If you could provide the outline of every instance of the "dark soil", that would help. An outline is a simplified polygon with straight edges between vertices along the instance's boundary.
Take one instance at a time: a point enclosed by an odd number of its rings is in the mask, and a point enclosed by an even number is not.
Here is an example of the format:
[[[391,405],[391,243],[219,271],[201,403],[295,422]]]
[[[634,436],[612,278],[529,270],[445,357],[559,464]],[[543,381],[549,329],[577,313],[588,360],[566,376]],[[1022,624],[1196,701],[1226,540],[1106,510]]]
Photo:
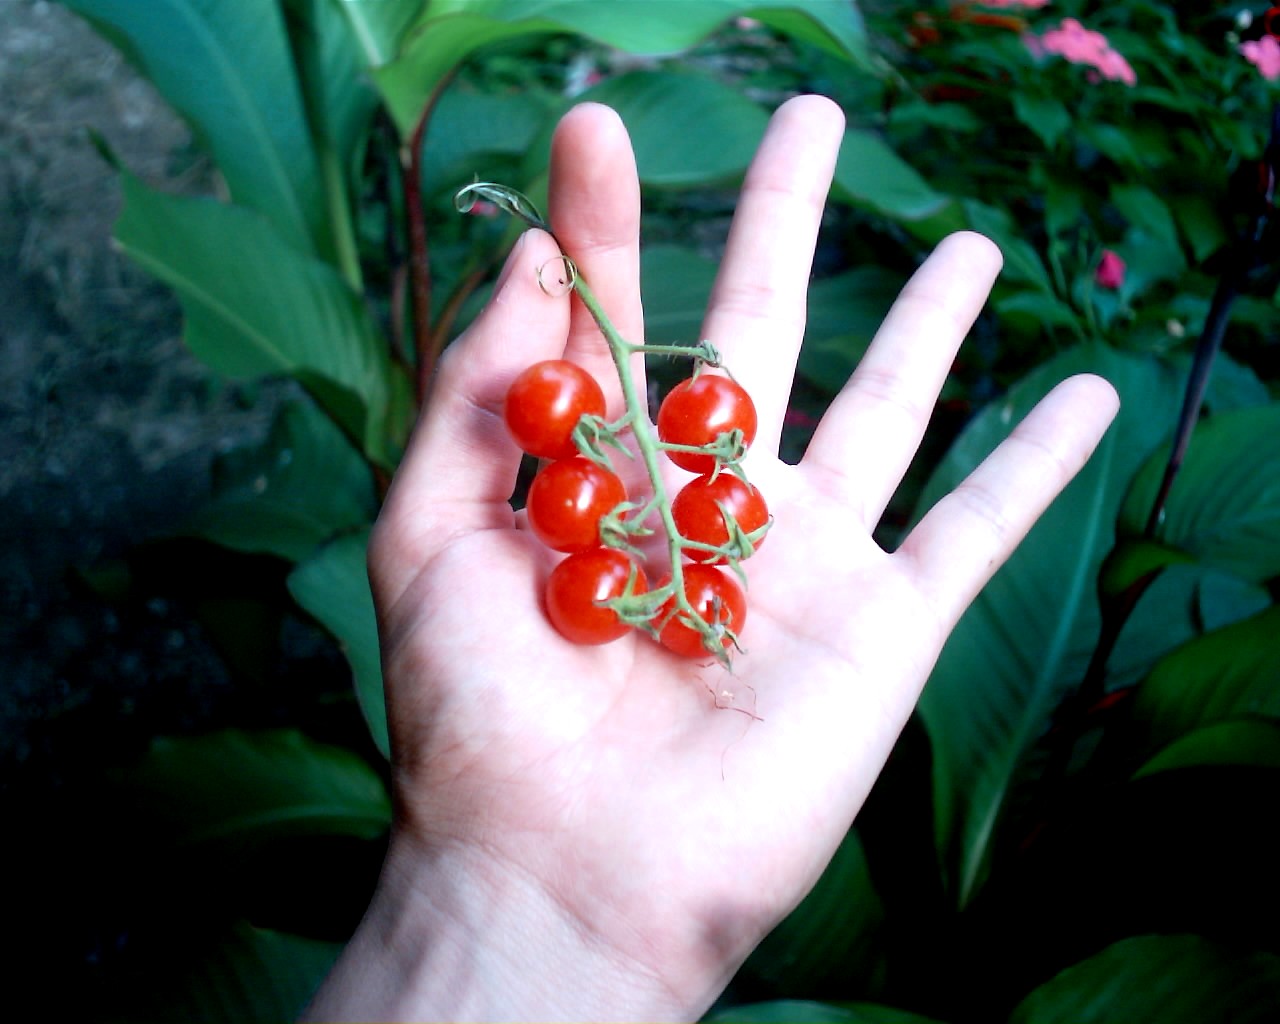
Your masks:
[[[219,454],[264,437],[285,385],[244,386],[217,378],[185,351],[178,302],[113,247],[110,234],[122,202],[114,173],[90,140],[96,132],[126,166],[157,187],[184,192],[216,192],[218,182],[185,126],[109,45],[61,6],[44,0],[0,0],[0,598],[0,810],[5,826],[8,867],[0,894],[11,934],[23,937],[8,1004],[48,1007],[49,985],[76,992],[87,1008],[147,922],[178,913],[175,892],[213,902],[244,878],[215,883],[162,878],[126,805],[104,798],[104,786],[158,735],[215,729],[296,724],[298,707],[315,708],[318,694],[350,694],[348,670],[333,644],[283,600],[284,563],[225,552],[197,542],[168,539],[211,492],[211,465]],[[341,699],[333,701],[338,731],[360,720]],[[324,716],[307,723],[324,738]]]

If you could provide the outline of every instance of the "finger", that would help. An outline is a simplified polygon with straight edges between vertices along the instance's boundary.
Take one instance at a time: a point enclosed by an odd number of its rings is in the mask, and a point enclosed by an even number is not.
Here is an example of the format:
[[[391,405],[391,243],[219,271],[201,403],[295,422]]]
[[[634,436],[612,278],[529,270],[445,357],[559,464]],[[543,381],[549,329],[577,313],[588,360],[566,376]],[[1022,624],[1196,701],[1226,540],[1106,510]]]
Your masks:
[[[622,121],[612,109],[588,102],[572,109],[561,119],[552,141],[549,184],[549,219],[557,237],[600,302],[608,318],[627,341],[637,344],[643,342],[643,319],[639,277],[640,200],[638,178],[630,140]],[[565,356],[592,372],[606,393],[608,418],[619,417],[624,410],[617,373],[597,324],[576,296],[571,304],[572,314]],[[637,357],[631,365],[643,394],[643,358]]]
[[[567,298],[549,296],[538,284],[536,269],[559,252],[553,239],[542,231],[528,231],[517,241],[495,286],[491,300],[469,329],[444,352],[427,402],[384,503],[370,560],[375,578],[375,594],[390,603],[436,551],[464,532],[511,524],[510,497],[522,454],[507,436],[501,413],[505,395],[513,378],[534,361],[562,356],[569,315]]]
[[[934,405],[956,353],[980,311],[1002,263],[998,247],[980,235],[964,232],[945,238],[905,286],[852,376],[824,415],[801,464],[823,490],[849,503],[868,531],[875,526],[920,444]]]
[[[775,454],[805,325],[806,298],[818,229],[844,127],[844,116],[837,105],[820,96],[799,96],[777,109],[746,175],[703,327],[703,336],[719,349],[729,370],[754,398],[759,420],[756,449]]]
[[[976,595],[1017,546],[1041,514],[1084,465],[1114,417],[1120,403],[1113,387],[1101,378],[1083,374],[1064,381],[1039,402],[1016,429],[960,485],[930,510],[904,541],[894,558],[906,558],[913,564],[914,576],[948,631]]]

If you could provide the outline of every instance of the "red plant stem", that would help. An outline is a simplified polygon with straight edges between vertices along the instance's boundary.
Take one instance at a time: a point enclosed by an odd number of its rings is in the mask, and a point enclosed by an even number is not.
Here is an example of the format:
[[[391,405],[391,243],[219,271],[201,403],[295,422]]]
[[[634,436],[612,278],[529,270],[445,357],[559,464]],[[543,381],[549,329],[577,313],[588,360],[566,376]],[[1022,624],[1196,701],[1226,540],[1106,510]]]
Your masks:
[[[403,186],[408,226],[409,256],[409,270],[414,348],[417,358],[416,394],[419,406],[423,404],[434,368],[432,353],[430,324],[431,304],[431,285],[425,216],[422,200],[421,175],[422,143],[434,102],[435,95],[424,107],[406,148],[402,149]]]

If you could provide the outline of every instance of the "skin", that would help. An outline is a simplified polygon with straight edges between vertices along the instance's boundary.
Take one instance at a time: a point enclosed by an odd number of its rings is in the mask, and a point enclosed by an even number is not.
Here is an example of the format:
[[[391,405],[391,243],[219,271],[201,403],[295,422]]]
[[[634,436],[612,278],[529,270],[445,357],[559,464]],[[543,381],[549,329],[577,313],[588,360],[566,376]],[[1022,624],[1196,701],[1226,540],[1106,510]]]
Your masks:
[[[500,422],[507,384],[534,360],[564,356],[589,369],[605,387],[611,418],[623,411],[617,380],[599,332],[576,299],[542,292],[535,271],[558,253],[549,236],[532,230],[514,248],[489,307],[447,353],[375,531],[368,560],[383,644],[396,814],[384,873],[365,919],[309,1011],[311,1019],[697,1019],[751,950],[813,885],[863,804],[959,615],[1090,454],[1118,408],[1114,390],[1093,376],[1062,382],[957,490],[941,501],[890,554],[870,534],[914,454],[947,371],[1001,266],[996,246],[973,233],[946,238],[905,288],[858,369],[826,413],[801,464],[783,465],[775,455],[805,320],[805,297],[817,229],[844,124],[840,109],[821,97],[798,97],[777,110],[748,173],[703,328],[757,404],[761,429],[744,466],[778,520],[766,546],[748,563],[750,612],[734,674],[673,656],[638,634],[602,647],[572,647],[547,625],[539,594],[554,560],[509,507],[520,455]],[[564,117],[552,146],[550,222],[626,338],[643,338],[638,272],[639,191],[630,144],[616,114],[585,104]],[[711,691],[762,720],[715,708]],[[690,476],[671,466],[673,489]]]

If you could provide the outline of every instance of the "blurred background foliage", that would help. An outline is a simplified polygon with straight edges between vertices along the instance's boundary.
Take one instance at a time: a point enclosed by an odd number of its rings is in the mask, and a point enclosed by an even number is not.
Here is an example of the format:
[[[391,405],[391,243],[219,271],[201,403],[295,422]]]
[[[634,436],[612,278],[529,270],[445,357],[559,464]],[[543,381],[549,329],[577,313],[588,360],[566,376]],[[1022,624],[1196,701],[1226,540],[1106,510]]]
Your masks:
[[[1267,149],[1280,60],[1265,4],[1014,2],[743,0],[273,0],[61,0],[118,48],[184,118],[218,170],[213,195],[160,192],[115,156],[126,202],[116,241],[181,300],[187,346],[222,379],[293,381],[267,441],[219,459],[212,500],[179,529],[85,575],[105,602],[157,585],[194,608],[245,696],[242,720],[126,748],[53,835],[32,839],[44,884],[61,877],[75,901],[33,893],[23,922],[60,989],[78,992],[77,1013],[104,1019],[279,1020],[297,1013],[368,901],[389,819],[386,728],[364,545],[438,350],[474,316],[517,228],[483,206],[459,217],[452,193],[478,176],[543,197],[550,130],[569,105],[595,99],[620,112],[635,144],[645,203],[642,284],[650,342],[694,343],[742,173],[773,107],[795,92],[821,92],[839,101],[850,119],[816,261],[805,342],[783,447],[794,460],[912,269],[946,232],[971,227],[1001,244],[1006,270],[949,379],[929,437],[879,531],[886,546],[983,457],[1052,384],[1071,371],[1102,372],[1121,390],[1125,408],[1099,452],[960,623],[877,789],[819,886],[753,956],[712,1013],[715,1020],[964,1021],[1269,1020],[1280,1007],[1274,795],[1280,767],[1280,666],[1273,643],[1280,554],[1280,419],[1271,207],[1277,154]],[[298,618],[325,632],[347,658],[349,680],[291,694],[285,715],[254,711]],[[1157,499],[1184,405],[1205,410],[1170,493]]]

